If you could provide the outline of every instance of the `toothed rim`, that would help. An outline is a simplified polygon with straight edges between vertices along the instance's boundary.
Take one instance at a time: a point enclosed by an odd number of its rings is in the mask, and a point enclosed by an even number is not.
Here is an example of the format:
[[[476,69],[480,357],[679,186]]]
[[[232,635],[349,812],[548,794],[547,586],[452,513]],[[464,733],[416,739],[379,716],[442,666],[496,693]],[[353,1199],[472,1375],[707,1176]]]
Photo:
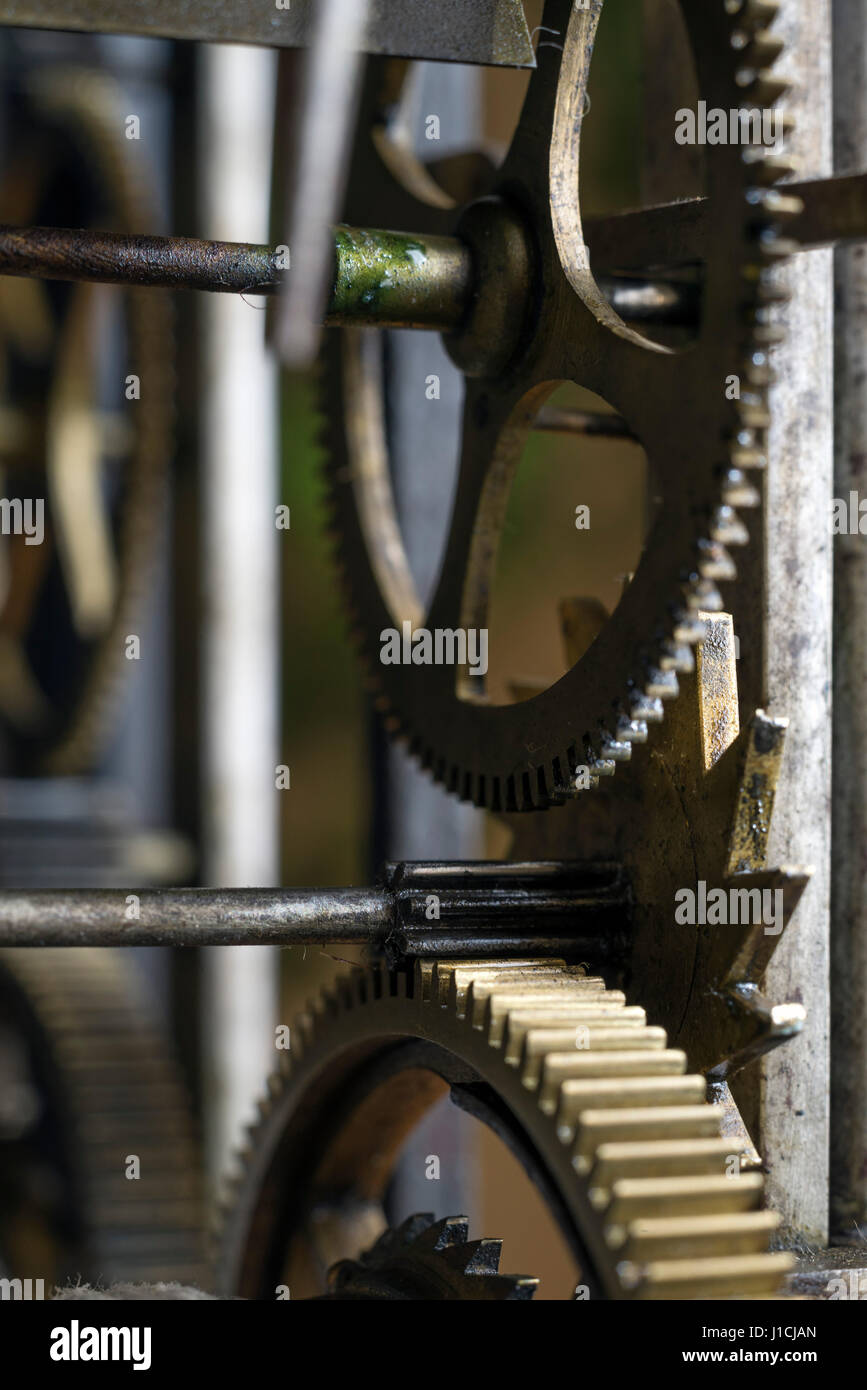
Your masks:
[[[730,273],[739,290],[737,308],[728,296],[724,309],[737,317],[739,348],[724,370],[737,371],[742,383],[741,399],[733,404],[719,439],[710,441],[707,453],[721,460],[702,510],[709,530],[695,530],[691,558],[668,605],[656,603],[657,620],[632,656],[632,673],[623,684],[608,683],[610,701],[578,733],[564,713],[560,734],[547,732],[542,753],[533,750],[530,738],[506,740],[507,748],[481,766],[482,751],[473,759],[455,757],[453,728],[427,729],[423,712],[397,692],[398,668],[383,668],[378,659],[380,625],[367,623],[358,598],[368,580],[354,565],[373,568],[362,539],[362,550],[353,557],[348,531],[356,525],[343,426],[332,411],[325,421],[331,444],[329,478],[332,528],[337,544],[337,558],[354,632],[377,707],[390,734],[406,742],[410,752],[449,791],[480,806],[502,811],[542,809],[581,792],[574,779],[577,768],[588,767],[591,788],[615,772],[617,763],[630,760],[632,743],[647,741],[650,725],[663,719],[663,702],[678,694],[677,674],[692,669],[692,651],[704,632],[699,613],[725,607],[717,585],[734,581],[736,569],[727,547],[747,544],[750,536],[737,510],[758,506],[761,499],[749,471],[765,467],[769,384],[773,378],[766,351],[783,337],[773,307],[781,297],[772,271],[792,248],[781,236],[778,228],[797,211],[797,202],[778,195],[772,186],[792,169],[765,147],[742,146],[738,162],[742,193],[740,222],[742,255]],[[771,93],[770,67],[781,48],[766,32],[769,10],[717,1],[711,29],[724,34],[730,71],[725,80],[729,106],[750,109]],[[342,389],[339,339],[348,331],[330,330],[323,359],[339,394]],[[708,12],[680,2],[699,63],[698,35]],[[760,52],[768,59],[745,86],[735,79],[744,57]],[[582,667],[583,659],[537,700],[542,700]],[[496,709],[521,709],[515,706],[487,707],[485,716],[500,719]],[[667,544],[664,532],[652,542],[655,550]],[[640,568],[635,583],[648,584]],[[591,660],[611,660],[609,651]]]
[[[421,1041],[459,1069],[461,1081],[489,1087],[497,1098],[497,1111],[536,1164],[534,1180],[560,1213],[592,1296],[627,1299],[745,1296],[772,1293],[794,1261],[786,1254],[766,1252],[778,1220],[761,1208],[762,1178],[753,1172],[727,1177],[737,1145],[721,1136],[721,1109],[707,1102],[704,1078],[685,1075],[686,1056],[668,1048],[664,1030],[648,1026],[643,1010],[627,1006],[623,995],[562,961],[442,962],[418,964],[412,976],[376,967],[344,977],[302,1016],[292,1034],[292,1050],[273,1074],[224,1211],[219,1274],[223,1296],[272,1297],[271,1281],[284,1266],[291,1240],[304,1228],[310,1205],[322,1211],[312,1172],[331,1149],[320,1142],[325,1122],[332,1147],[349,1115],[340,1112],[348,1094],[364,1100],[384,1081],[380,1071],[366,1090],[363,1075],[405,1042]],[[381,1134],[368,1128],[370,1151],[366,1156],[353,1147],[353,1173],[368,1202],[375,1197],[365,1168],[375,1151],[380,1192],[385,1188]],[[285,1193],[306,1196],[291,1220],[286,1214]],[[401,1064],[415,1071],[432,1065],[408,1052]],[[587,1047],[575,1047],[579,1027]],[[402,1072],[398,1061],[385,1083]]]

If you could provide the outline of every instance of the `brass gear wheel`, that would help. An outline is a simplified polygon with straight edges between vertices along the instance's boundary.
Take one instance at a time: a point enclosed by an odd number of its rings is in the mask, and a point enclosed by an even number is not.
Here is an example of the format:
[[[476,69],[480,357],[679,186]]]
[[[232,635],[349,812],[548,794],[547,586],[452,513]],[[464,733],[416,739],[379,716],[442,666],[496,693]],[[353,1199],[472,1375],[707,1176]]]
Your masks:
[[[748,1297],[772,1293],[793,1262],[786,1253],[767,1253],[778,1218],[762,1208],[762,1175],[741,1171],[736,1146],[720,1133],[720,1110],[707,1103],[705,1078],[685,1074],[686,1054],[667,1048],[665,1031],[648,1025],[643,1008],[627,1007],[623,994],[561,960],[420,962],[412,974],[376,967],[351,974],[299,1019],[291,1034],[291,1058],[271,1080],[224,1223],[220,1267],[223,1296],[272,1299],[278,1285],[289,1285],[292,1298],[320,1294],[327,1271],[339,1258],[355,1260],[384,1229],[383,1198],[396,1155],[419,1117],[446,1091],[506,1140],[544,1197],[576,1254],[590,1297],[633,1299]]]
[[[396,91],[393,65],[372,64],[364,98],[344,215],[348,223],[463,235],[476,254],[481,284],[466,324],[448,343],[467,378],[460,473],[441,576],[427,615],[423,616],[396,520],[389,476],[381,360],[372,329],[332,330],[327,336],[325,366],[330,502],[349,608],[373,689],[388,726],[451,793],[496,811],[539,810],[574,793],[576,768],[588,767],[590,786],[612,773],[663,715],[663,702],[678,693],[678,675],[693,669],[693,647],[706,632],[700,613],[724,608],[718,585],[737,576],[730,550],[749,541],[739,511],[761,505],[756,479],[765,463],[769,347],[780,340],[776,303],[785,297],[776,270],[790,248],[780,231],[802,205],[773,187],[792,168],[761,145],[720,145],[706,151],[710,231],[700,332],[690,347],[676,353],[649,341],[624,323],[604,299],[591,268],[578,209],[579,146],[589,68],[603,0],[578,8],[566,0],[548,0],[542,21],[564,41],[541,49],[516,134],[503,166],[477,182],[477,197],[461,212],[425,170],[389,140],[389,109]],[[655,492],[661,497],[635,577],[598,637],[567,674],[543,693],[514,705],[490,707],[477,694],[481,681],[449,666],[381,665],[381,633],[406,621],[433,629],[485,628],[494,562],[511,479],[535,417],[553,388],[571,380],[605,397],[646,450]],[[783,45],[766,30],[777,8],[773,0],[680,0],[703,98],[726,111],[773,107],[787,87],[769,72]],[[662,248],[650,264],[701,259],[683,246]],[[734,373],[744,385],[739,399],[726,399],[725,382]]]

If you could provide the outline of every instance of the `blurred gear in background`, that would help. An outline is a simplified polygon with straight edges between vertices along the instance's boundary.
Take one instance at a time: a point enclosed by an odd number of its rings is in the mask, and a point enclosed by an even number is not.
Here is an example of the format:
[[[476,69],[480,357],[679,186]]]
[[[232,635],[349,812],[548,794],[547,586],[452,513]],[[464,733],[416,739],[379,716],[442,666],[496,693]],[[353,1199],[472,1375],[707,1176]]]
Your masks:
[[[300,2],[267,26],[244,6],[122,18],[145,42],[176,41],[152,83],[174,125],[175,179],[153,199],[129,133],[135,81],[109,88],[92,56],[123,51],[104,38],[70,37],[82,55],[11,82],[0,234],[4,486],[47,504],[44,544],[5,536],[0,613],[0,710],[6,729],[0,908],[4,1198],[0,1242],[3,1265],[100,1282],[170,1281],[249,1299],[761,1298],[820,1290],[837,1262],[864,1263],[854,1231],[867,1196],[851,1165],[865,1128],[845,1142],[827,1099],[829,815],[815,773],[830,738],[830,546],[804,544],[802,509],[831,471],[822,370],[805,400],[792,394],[803,354],[806,250],[867,237],[867,175],[808,162],[830,120],[830,82],[802,0],[642,0],[431,6]],[[203,39],[278,46],[272,242],[231,219],[256,193],[244,179],[262,148],[240,54],[191,46]],[[215,1263],[204,1271],[196,1129],[171,1049],[177,1046],[214,1170],[273,1049],[281,1059],[235,1171]],[[174,413],[173,546],[153,628],[164,674],[132,701],[128,644],[146,623],[147,575],[158,576]],[[424,789],[367,722],[350,676],[323,547],[328,530],[373,705],[435,784]],[[98,32],[108,22],[86,0],[16,6],[17,23]],[[671,135],[675,110],[719,108],[736,138],[684,148]],[[480,65],[454,83],[448,148],[436,153],[449,99],[426,105],[433,61]],[[266,322],[284,374],[282,473],[274,480],[273,380],[261,354]],[[830,333],[830,258],[815,251],[807,321]],[[850,1021],[867,978],[853,969],[832,983]],[[275,597],[281,565],[283,734],[278,733]],[[137,971],[156,1021],[122,1003]],[[169,290],[212,290],[202,314],[180,293],[172,328]],[[796,794],[788,770],[809,737],[813,757]],[[149,1183],[128,1181],[118,1154],[139,1155]],[[284,887],[269,853],[279,801]],[[272,314],[250,321],[255,294],[274,295]],[[160,789],[138,799],[143,758]],[[790,78],[812,76],[810,111]],[[468,638],[484,632],[484,661],[472,659]],[[842,1093],[860,1106],[848,1063]]]

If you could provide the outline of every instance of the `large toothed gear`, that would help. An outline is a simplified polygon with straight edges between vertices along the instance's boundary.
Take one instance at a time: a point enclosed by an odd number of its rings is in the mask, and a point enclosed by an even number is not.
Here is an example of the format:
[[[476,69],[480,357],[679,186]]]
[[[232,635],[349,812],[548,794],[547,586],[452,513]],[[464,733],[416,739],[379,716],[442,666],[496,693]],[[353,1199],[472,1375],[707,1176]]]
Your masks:
[[[404,150],[389,144],[387,110],[394,97],[392,68],[373,65],[362,107],[345,212],[349,222],[465,235],[477,254],[478,290],[466,327],[449,341],[456,360],[467,372],[460,473],[441,576],[426,616],[415,591],[391,496],[382,361],[375,330],[336,330],[326,336],[325,375],[330,452],[329,483],[334,526],[354,626],[375,696],[388,725],[445,787],[467,800],[500,811],[540,809],[576,792],[575,768],[589,767],[589,785],[614,772],[662,714],[706,629],[699,613],[724,608],[720,590],[736,573],[731,551],[750,539],[740,513],[761,505],[756,476],[765,465],[770,347],[780,340],[778,267],[791,248],[781,232],[802,204],[773,187],[792,167],[763,146],[719,145],[705,149],[709,236],[700,330],[688,348],[674,352],[650,342],[623,322],[600,293],[589,261],[578,205],[579,144],[590,61],[602,0],[585,9],[549,0],[543,20],[565,43],[541,47],[521,118],[504,165],[479,183],[480,197],[461,212]],[[596,640],[564,676],[544,692],[517,704],[493,707],[479,697],[480,679],[452,666],[382,665],[382,631],[407,621],[431,629],[484,628],[496,554],[511,479],[534,419],[550,392],[570,380],[605,397],[645,448],[658,507],[634,578]],[[752,0],[680,0],[703,100],[726,111],[774,107],[787,87],[769,73],[782,45],[766,31],[776,5]],[[651,263],[701,261],[688,245],[666,246],[663,238]],[[725,385],[733,373],[741,379],[740,399],[727,399]],[[621,257],[629,229],[617,238]]]
[[[766,1252],[778,1218],[762,1208],[763,1177],[740,1169],[737,1144],[721,1136],[719,1108],[707,1102],[705,1078],[687,1074],[685,1053],[668,1048],[665,1033],[601,980],[561,961],[422,962],[411,974],[359,970],[321,998],[292,1030],[290,1057],[272,1080],[224,1221],[220,1275],[223,1294],[272,1299],[277,1285],[289,1286],[292,1298],[316,1296],[327,1290],[327,1270],[339,1260],[358,1260],[385,1230],[383,1202],[395,1158],[420,1116],[449,1088],[455,1101],[494,1129],[522,1162],[563,1226],[591,1296],[616,1299],[708,1298],[772,1294],[792,1262],[787,1254]]]

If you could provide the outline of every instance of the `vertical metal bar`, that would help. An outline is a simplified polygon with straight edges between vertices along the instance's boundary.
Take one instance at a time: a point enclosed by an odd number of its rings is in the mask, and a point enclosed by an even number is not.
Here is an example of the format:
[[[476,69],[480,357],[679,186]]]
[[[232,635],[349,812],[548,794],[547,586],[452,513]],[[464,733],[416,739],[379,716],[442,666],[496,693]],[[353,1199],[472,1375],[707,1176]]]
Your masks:
[[[832,1233],[850,1241],[867,1238],[867,872],[867,730],[861,709],[867,682],[867,539],[858,531],[834,537],[834,699],[831,1005],[831,1215]],[[835,254],[835,498],[844,499],[848,513],[850,492],[865,496],[867,456],[867,250],[861,245],[839,248]],[[862,0],[834,0],[834,172],[845,173],[862,168],[867,154],[867,11]]]
[[[277,646],[278,534],[276,527],[276,373],[264,346],[265,314],[242,297],[215,296],[202,305],[204,348],[202,410],[204,517],[203,540],[204,684],[203,804],[205,819],[205,882],[215,886],[274,885],[279,874],[276,770],[278,755]],[[204,224],[222,236],[267,240],[275,55],[263,50],[215,46],[202,51],[202,212]],[[205,953],[202,1020],[208,1159],[212,1175],[223,1171],[273,1058],[273,1023],[277,998],[276,954],[270,947],[215,948]]]
[[[773,391],[767,491],[767,711],[791,720],[769,846],[769,863],[811,864],[815,872],[789,931],[777,950],[767,973],[767,992],[772,999],[802,1001],[809,1015],[803,1036],[763,1060],[759,1147],[768,1168],[768,1193],[791,1235],[817,1243],[826,1242],[829,1120],[829,985],[831,590],[832,550],[829,519],[833,463],[832,251],[820,250],[800,254],[786,274],[792,291],[786,345],[775,354],[778,382]],[[793,0],[782,7],[775,28],[788,45],[778,69],[797,84],[783,101],[797,122],[792,148],[805,178],[831,172],[831,0]]]

